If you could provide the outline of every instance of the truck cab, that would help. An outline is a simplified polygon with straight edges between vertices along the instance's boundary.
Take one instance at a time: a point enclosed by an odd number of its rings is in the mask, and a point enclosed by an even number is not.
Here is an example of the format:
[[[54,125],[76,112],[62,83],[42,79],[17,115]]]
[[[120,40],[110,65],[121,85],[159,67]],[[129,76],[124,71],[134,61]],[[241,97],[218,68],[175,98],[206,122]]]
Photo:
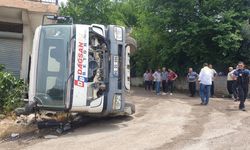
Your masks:
[[[124,27],[113,25],[106,26],[97,24],[87,25],[70,23],[72,24],[43,24],[36,29],[33,42],[33,47],[31,61],[29,92],[29,103],[36,103],[36,107],[43,110],[56,111],[73,112],[93,115],[104,116],[124,113],[126,108],[125,100],[126,98],[125,94],[130,88],[130,70],[129,62],[130,52],[129,47],[126,43],[126,32]],[[55,15],[54,20],[59,19]]]

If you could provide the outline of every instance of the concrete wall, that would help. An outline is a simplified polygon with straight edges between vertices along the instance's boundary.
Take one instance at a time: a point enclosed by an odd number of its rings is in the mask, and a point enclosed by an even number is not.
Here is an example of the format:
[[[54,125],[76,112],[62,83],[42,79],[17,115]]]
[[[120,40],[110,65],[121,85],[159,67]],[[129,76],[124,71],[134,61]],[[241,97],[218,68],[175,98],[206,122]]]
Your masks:
[[[139,77],[134,77],[132,78],[131,79],[131,86],[142,86],[143,84],[143,78]]]
[[[26,80],[27,80],[28,74],[28,67],[29,63],[28,61],[31,54],[32,47],[32,43],[34,32],[32,29],[31,23],[29,17],[29,15],[27,11],[22,11],[23,28],[23,46],[22,57],[22,61],[20,73],[20,77]]]
[[[42,3],[32,0],[0,0],[0,5],[1,7],[12,8],[16,8],[24,10],[27,10],[31,12],[42,12],[40,13],[57,12],[58,10],[58,6],[54,4],[48,4]]]
[[[226,79],[227,80],[225,76],[221,76],[223,77],[216,77],[214,82],[215,84],[215,95],[221,96],[226,95],[228,94],[227,89],[227,83]],[[175,87],[180,90],[188,90],[188,83],[187,83],[185,78],[178,78],[174,84]],[[131,85],[134,86],[142,86],[143,84],[143,79],[139,77],[135,78],[131,78]],[[198,89],[198,83],[197,85],[197,91]]]
[[[226,95],[228,94],[227,87],[227,80],[226,76],[218,76],[220,77],[216,77],[214,81],[215,91],[215,95]],[[183,78],[179,78],[175,83],[175,87],[178,89],[183,90],[188,90],[188,85],[185,79]],[[198,86],[198,82],[197,85],[197,90],[199,90]]]

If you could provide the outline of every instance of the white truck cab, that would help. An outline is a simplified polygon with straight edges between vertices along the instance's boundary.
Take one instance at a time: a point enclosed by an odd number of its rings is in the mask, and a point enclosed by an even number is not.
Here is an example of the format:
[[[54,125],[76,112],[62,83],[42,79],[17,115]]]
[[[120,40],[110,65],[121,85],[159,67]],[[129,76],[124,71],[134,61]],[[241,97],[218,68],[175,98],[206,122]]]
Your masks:
[[[31,63],[29,89],[29,103],[36,103],[36,107],[43,110],[73,112],[88,114],[93,114],[103,116],[114,114],[122,114],[125,110],[125,92],[130,89],[130,69],[129,64],[130,50],[126,43],[126,33],[124,27],[113,25],[106,26],[97,24],[88,25],[68,23],[70,24],[43,24],[37,28],[34,37]],[[53,20],[66,19],[68,18],[53,16],[44,16]]]

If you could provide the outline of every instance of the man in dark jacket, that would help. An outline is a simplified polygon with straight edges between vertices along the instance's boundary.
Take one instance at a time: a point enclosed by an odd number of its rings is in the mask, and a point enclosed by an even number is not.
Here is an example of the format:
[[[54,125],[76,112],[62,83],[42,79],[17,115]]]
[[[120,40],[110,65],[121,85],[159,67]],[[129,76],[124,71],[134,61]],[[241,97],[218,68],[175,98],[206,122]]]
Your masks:
[[[245,104],[244,104],[248,94],[248,90],[249,78],[250,72],[249,70],[244,68],[245,66],[243,62],[239,62],[238,65],[238,69],[234,72],[234,76],[235,76],[237,82],[238,94],[240,102],[239,107],[240,110],[245,111]]]

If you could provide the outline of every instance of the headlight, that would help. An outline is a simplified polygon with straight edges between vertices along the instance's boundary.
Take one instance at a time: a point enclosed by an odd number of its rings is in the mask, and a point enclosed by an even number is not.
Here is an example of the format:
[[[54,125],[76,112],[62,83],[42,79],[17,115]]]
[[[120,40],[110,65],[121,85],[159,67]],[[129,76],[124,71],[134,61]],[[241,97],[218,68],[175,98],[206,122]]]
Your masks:
[[[122,35],[122,28],[120,27],[114,27],[114,36],[116,40],[122,41],[123,40]]]
[[[117,110],[121,109],[122,100],[122,96],[119,94],[115,94],[113,97],[113,110]]]

